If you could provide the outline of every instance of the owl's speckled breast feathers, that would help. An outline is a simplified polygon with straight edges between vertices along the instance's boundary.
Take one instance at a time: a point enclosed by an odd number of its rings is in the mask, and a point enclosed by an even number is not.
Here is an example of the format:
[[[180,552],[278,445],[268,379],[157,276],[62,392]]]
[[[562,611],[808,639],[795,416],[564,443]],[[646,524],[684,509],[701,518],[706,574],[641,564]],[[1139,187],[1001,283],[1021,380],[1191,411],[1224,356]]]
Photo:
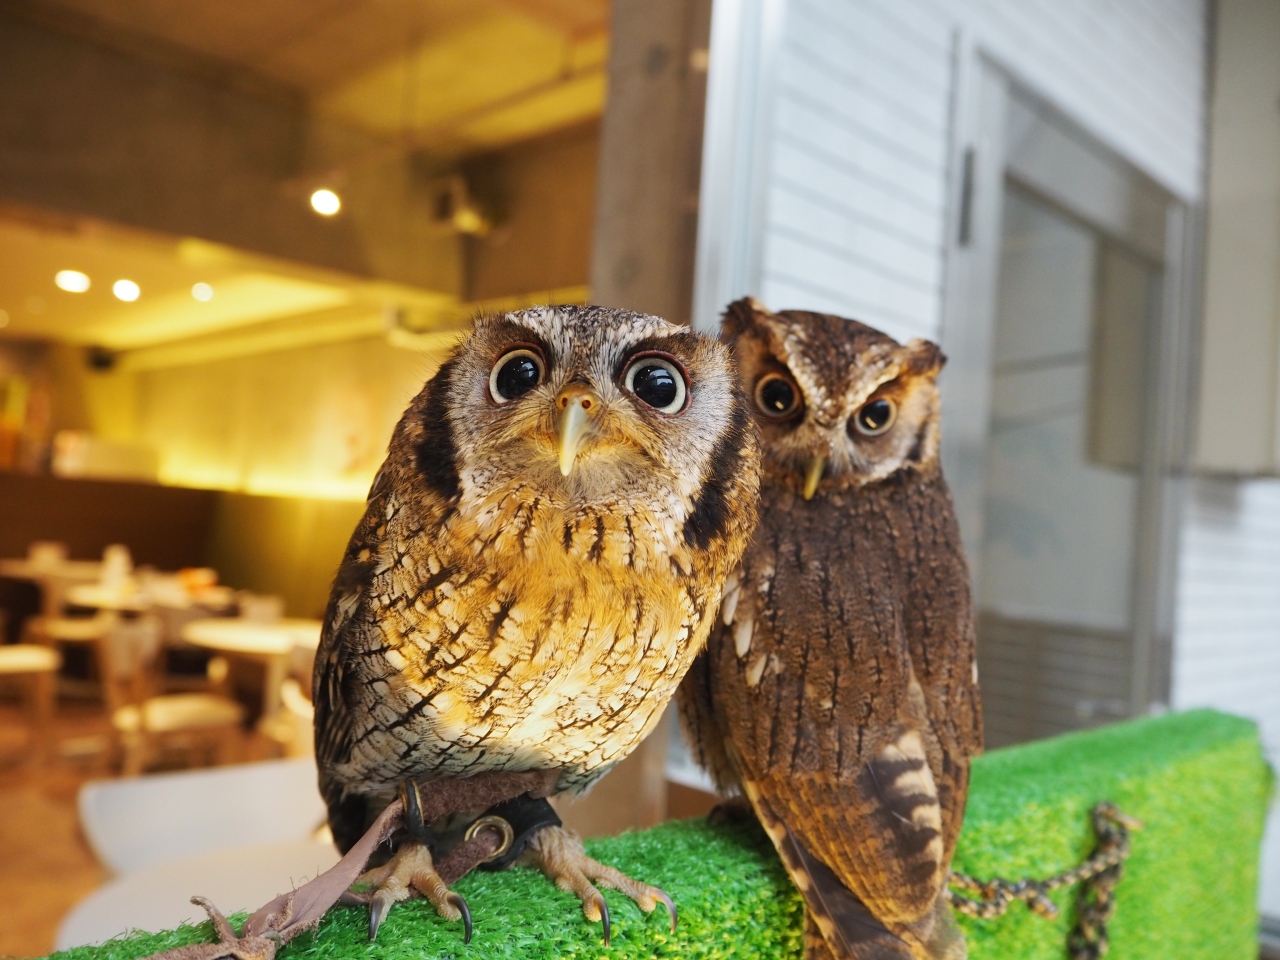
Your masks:
[[[945,884],[963,816],[970,758],[981,748],[981,724],[969,575],[950,498],[939,463],[939,400],[935,381],[944,359],[935,345],[918,339],[903,345],[870,327],[834,316],[798,311],[771,312],[750,300],[730,306],[724,325],[762,437],[761,521],[751,545],[727,583],[720,620],[681,689],[681,710],[698,756],[723,788],[741,787],[768,831],[809,907],[808,960],[960,960],[966,950],[945,903]]]
[[[598,308],[541,308],[477,322],[477,330],[426,386],[399,424],[337,579],[317,664],[317,754],[330,811],[352,794],[387,800],[404,779],[458,778],[493,770],[556,770],[556,790],[583,789],[629,753],[651,728],[705,639],[725,576],[737,561],[754,524],[758,466],[755,443],[722,346],[657,318]],[[663,411],[640,401],[634,370],[648,356],[688,380],[685,407]],[[556,445],[558,412],[580,388],[589,420],[584,448],[563,471]],[[496,361],[525,353],[541,372],[538,384],[509,404],[501,396]]]

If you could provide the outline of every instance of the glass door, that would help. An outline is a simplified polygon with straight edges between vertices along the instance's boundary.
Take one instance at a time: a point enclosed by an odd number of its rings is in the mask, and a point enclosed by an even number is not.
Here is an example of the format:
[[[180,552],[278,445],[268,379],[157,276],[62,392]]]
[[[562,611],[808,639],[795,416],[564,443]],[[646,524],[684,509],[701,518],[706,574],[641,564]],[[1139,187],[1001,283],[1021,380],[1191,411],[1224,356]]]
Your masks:
[[[1128,715],[1143,441],[1150,376],[1146,363],[1161,279],[1159,267],[1132,255],[1100,233],[1010,180],[1003,199],[989,430],[985,462],[985,519],[978,601],[981,669],[989,746],[1015,742]]]
[[[944,459],[975,574],[980,673],[988,747],[1005,745],[1146,713],[1166,697],[1173,542],[1177,529],[1170,492],[1182,407],[1177,330],[1182,321],[1167,292],[1178,287],[1167,266],[1179,249],[1178,206],[1161,188],[991,66],[983,65],[958,162],[958,217],[951,247],[943,346],[952,359],[943,381]]]

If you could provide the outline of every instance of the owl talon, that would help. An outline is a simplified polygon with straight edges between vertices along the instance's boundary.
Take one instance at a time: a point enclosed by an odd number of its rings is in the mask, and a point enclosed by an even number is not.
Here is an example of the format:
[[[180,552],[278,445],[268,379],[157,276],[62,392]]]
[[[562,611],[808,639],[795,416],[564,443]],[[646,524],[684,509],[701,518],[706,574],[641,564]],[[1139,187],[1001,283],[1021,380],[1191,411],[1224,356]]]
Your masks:
[[[607,904],[602,895],[597,890],[591,901],[597,912],[602,926],[604,944],[606,947],[610,946],[611,940],[611,923],[609,911]]]
[[[526,861],[537,867],[561,889],[576,894],[582,903],[583,913],[589,921],[603,923],[606,946],[610,941],[611,927],[607,905],[594,883],[627,895],[646,913],[651,913],[660,902],[667,908],[672,932],[676,929],[676,909],[670,897],[658,888],[636,881],[614,868],[587,857],[580,837],[561,827],[544,827],[531,839],[525,855]]]
[[[420,895],[428,899],[442,918],[452,921],[462,919],[464,923],[464,940],[469,943],[472,931],[471,915],[465,899],[450,890],[435,870],[430,850],[424,845],[417,843],[405,843],[387,864],[366,872],[358,882],[373,885],[376,889],[366,898],[370,908],[369,923],[369,940],[373,941],[390,908],[397,903]],[[360,893],[352,893],[350,898],[359,902]]]
[[[370,900],[369,906],[368,937],[370,942],[375,941],[387,908],[393,903],[389,895],[384,895],[382,890]]]
[[[674,935],[677,929],[678,917],[676,908],[671,898],[663,891],[657,888],[650,888],[650,895],[656,900],[664,905],[669,915],[670,933]]]
[[[473,927],[472,919],[467,902],[460,894],[450,891],[447,899],[449,904],[453,906],[460,914],[464,924],[464,945],[469,944],[472,937]]]

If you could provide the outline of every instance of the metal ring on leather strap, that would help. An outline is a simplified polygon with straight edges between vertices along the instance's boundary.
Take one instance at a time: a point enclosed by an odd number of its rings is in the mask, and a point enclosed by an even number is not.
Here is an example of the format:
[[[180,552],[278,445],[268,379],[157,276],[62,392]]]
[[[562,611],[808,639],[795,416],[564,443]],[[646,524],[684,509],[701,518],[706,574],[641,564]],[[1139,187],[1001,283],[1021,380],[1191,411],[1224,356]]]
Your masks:
[[[510,849],[503,856],[496,855],[481,865],[483,870],[495,870],[504,869],[520,857],[536,833],[545,827],[561,825],[561,821],[546,798],[534,798],[525,794],[491,807],[486,815],[498,816],[509,824],[514,831],[515,839]]]
[[[464,841],[471,841],[482,829],[494,829],[500,834],[501,840],[500,846],[482,862],[486,863],[504,856],[511,848],[515,840],[515,832],[511,824],[504,818],[493,815],[486,815],[479,818],[468,827],[464,836]]]

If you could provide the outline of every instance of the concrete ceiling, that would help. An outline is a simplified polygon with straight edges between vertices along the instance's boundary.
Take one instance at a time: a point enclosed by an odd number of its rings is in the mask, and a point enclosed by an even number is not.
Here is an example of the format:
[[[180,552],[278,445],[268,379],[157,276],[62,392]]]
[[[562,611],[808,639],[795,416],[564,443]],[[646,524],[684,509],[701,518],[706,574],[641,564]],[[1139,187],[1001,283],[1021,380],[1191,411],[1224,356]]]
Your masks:
[[[0,338],[56,339],[129,351],[289,319],[298,319],[304,335],[308,326],[358,323],[365,333],[380,332],[382,311],[391,304],[402,309],[437,310],[452,306],[455,298],[377,281],[370,281],[250,254],[191,238],[175,239],[90,221],[56,221],[8,216],[0,221]],[[59,289],[54,279],[61,270],[76,270],[90,277],[89,289],[80,293]],[[117,280],[132,280],[142,291],[135,302],[121,302],[111,290]],[[203,302],[192,295],[195,284],[208,284],[213,295]],[[278,342],[284,327],[271,334]]]
[[[604,105],[609,0],[76,0],[16,0],[45,25],[133,54],[147,56],[147,45],[168,66],[198,61],[204,77],[238,73],[305,99],[318,114],[376,135],[392,151],[417,150],[454,156],[522,140],[599,115]],[[301,316],[375,315],[385,302],[443,304],[452,299],[425,291],[391,290],[384,285],[276,262],[193,240],[157,237],[95,223],[52,224],[11,218],[11,210],[0,212],[0,337],[47,337],[130,350]],[[66,293],[53,284],[54,275],[63,268],[84,271],[93,282],[86,293]],[[122,303],[110,293],[113,281],[127,278],[139,283],[143,294],[135,303]],[[205,304],[192,299],[191,286],[199,281],[214,286],[215,297]]]
[[[268,0],[185,0],[41,0],[40,5],[51,10],[66,8],[121,31],[146,36],[261,73],[284,84],[314,94],[332,89],[360,70],[433,40],[446,42],[450,32],[469,23],[499,15],[527,21],[564,38],[583,38],[607,30],[608,0]]]

